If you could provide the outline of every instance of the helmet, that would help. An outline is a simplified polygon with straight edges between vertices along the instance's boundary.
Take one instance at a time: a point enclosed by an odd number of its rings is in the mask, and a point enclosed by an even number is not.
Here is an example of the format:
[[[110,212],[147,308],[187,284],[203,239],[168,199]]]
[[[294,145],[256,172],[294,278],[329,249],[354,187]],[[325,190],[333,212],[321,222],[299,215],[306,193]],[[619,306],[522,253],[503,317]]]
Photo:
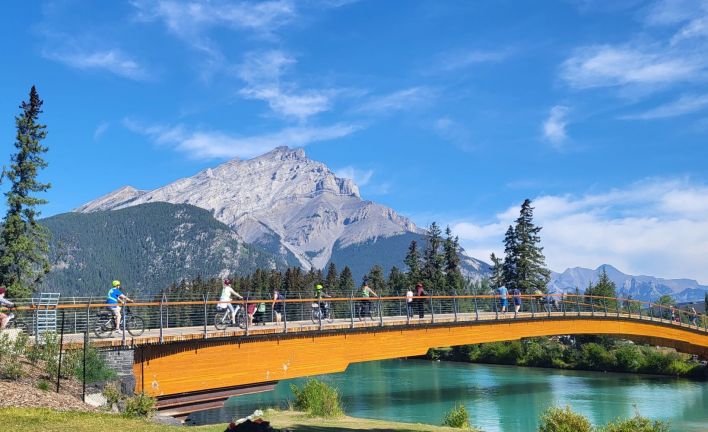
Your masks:
[[[223,284],[229,286],[227,285],[231,285],[231,283],[230,279],[224,279],[223,282]]]
[[[114,280],[112,283],[112,286],[115,287],[119,287],[121,284],[122,283],[118,280]]]
[[[316,290],[320,290],[324,288],[323,287],[321,284],[318,284],[315,286]]]

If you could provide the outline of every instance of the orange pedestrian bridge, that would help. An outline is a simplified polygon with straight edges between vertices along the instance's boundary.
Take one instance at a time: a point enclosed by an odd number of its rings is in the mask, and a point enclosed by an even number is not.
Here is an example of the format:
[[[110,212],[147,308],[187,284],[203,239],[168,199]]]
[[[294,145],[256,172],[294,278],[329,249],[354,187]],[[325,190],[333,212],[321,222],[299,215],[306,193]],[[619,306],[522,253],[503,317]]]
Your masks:
[[[135,381],[135,391],[157,397],[159,409],[178,417],[191,412],[218,407],[230,396],[272,389],[279,380],[345,371],[350,363],[425,355],[430,348],[515,340],[532,337],[562,335],[609,335],[653,345],[668,347],[708,359],[708,320],[705,315],[646,302],[624,299],[578,295],[510,296],[505,300],[488,294],[417,297],[346,298],[250,299],[231,302],[243,327],[231,325],[229,317],[216,307],[219,301],[205,298],[175,301],[166,300],[130,304],[132,315],[140,317],[145,329],[122,328],[97,337],[94,333],[98,318],[96,314],[105,304],[60,304],[56,307],[60,313],[66,349],[78,348],[87,343],[105,350],[118,350],[129,356]]]

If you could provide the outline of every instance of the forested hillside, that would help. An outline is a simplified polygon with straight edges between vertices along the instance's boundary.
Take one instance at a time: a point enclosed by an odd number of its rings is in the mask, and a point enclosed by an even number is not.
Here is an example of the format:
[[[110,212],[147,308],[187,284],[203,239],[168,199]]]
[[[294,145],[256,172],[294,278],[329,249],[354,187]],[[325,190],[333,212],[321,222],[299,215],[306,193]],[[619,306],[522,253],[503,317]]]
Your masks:
[[[40,221],[51,231],[50,256],[52,267],[41,289],[61,292],[65,295],[103,295],[113,279],[120,279],[131,294],[144,294],[158,292],[172,283],[185,279],[191,280],[199,276],[214,276],[230,274],[249,274],[257,268],[284,269],[288,264],[285,258],[275,256],[245,243],[226,225],[218,221],[206,210],[186,204],[178,205],[160,202],[140,205],[119,210],[88,213],[65,213]],[[296,259],[288,257],[292,264],[297,264]]]

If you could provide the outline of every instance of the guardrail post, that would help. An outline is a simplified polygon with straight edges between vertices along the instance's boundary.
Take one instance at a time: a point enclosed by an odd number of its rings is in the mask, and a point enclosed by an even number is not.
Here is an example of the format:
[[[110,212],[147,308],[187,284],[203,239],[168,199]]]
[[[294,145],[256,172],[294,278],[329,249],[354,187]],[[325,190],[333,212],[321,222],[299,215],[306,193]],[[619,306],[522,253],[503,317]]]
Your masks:
[[[595,311],[593,299],[594,298],[590,297],[591,315],[592,316],[594,317],[595,315]]]
[[[164,343],[163,326],[163,305],[165,301],[165,295],[163,294],[160,301],[160,322],[159,335],[159,339],[160,343]]]
[[[203,325],[203,329],[204,337],[206,340],[207,334],[207,319],[208,321],[207,314],[207,295],[203,293],[203,311],[204,313],[203,318],[204,318]]]
[[[495,317],[496,320],[500,319],[499,318],[497,299],[497,295],[494,295],[492,300],[494,305]]]
[[[535,298],[531,298],[530,301],[532,313],[532,318],[535,318],[535,312],[536,298],[534,297]]]
[[[553,298],[550,294],[548,297],[547,295],[547,300],[546,304],[547,310],[547,316],[550,317],[551,317],[551,312],[553,307],[552,298]]]
[[[350,295],[349,306],[350,304],[350,328],[354,329],[354,309],[353,292],[351,292]]]
[[[127,313],[125,304],[124,304],[121,316],[121,325],[122,329],[121,346],[124,347],[126,346],[126,317]]]
[[[576,295],[576,305],[577,315],[580,316],[580,308],[579,297],[580,296]]]
[[[566,296],[564,292],[561,297],[561,305],[564,318],[566,315],[566,302],[565,298]]]
[[[379,318],[379,323],[382,328],[383,326],[383,304],[381,298],[381,296],[378,296],[378,302],[379,308],[378,306]]]
[[[604,305],[605,317],[609,316],[608,315],[607,302],[604,302]]]
[[[250,317],[248,307],[249,309],[249,301],[248,303],[250,293],[247,292],[246,295],[245,304],[246,320],[245,331],[245,335],[248,336],[249,332],[249,325]]]
[[[284,298],[281,300],[283,307],[283,314],[282,312],[284,327],[283,333],[287,333],[287,304]]]
[[[62,359],[63,347],[64,327],[65,321],[65,312],[66,311],[62,310],[61,315],[60,341],[58,351],[58,365],[57,376],[56,389],[56,393],[59,393],[60,388],[61,370]]]
[[[477,298],[475,295],[473,299],[474,301],[475,319],[477,322],[479,319],[479,315],[477,302]]]
[[[300,301],[299,303],[300,305],[301,313],[300,318],[301,320],[305,320],[304,303]],[[302,300],[302,297],[300,293],[298,293],[298,296],[299,300]]]
[[[88,333],[90,326],[90,312],[91,302],[91,298],[89,298],[89,302],[87,303],[86,312],[86,330]]]
[[[431,318],[431,323],[434,323],[434,308],[433,297],[433,293],[431,289],[431,295],[429,296],[430,300]]]
[[[619,302],[616,302],[617,309],[616,307],[617,313],[617,315],[618,319],[620,317],[620,313],[621,305]]]
[[[456,290],[453,290],[453,308],[454,318],[454,322],[457,322],[458,320],[457,313],[458,315],[457,306],[457,295]]]
[[[78,332],[77,327],[77,319],[78,315],[77,310],[75,307],[73,312],[74,318],[74,328],[73,333],[77,333]],[[75,306],[76,304],[76,297],[74,296],[72,296],[72,302]]]

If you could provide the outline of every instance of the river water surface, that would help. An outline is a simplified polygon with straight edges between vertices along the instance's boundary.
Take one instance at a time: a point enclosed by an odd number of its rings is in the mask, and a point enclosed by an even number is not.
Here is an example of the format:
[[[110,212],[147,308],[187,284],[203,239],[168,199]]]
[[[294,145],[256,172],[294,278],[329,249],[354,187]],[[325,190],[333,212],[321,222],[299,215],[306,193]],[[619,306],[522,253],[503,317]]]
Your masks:
[[[603,424],[617,417],[630,417],[634,411],[634,405],[646,417],[670,420],[673,432],[708,432],[708,382],[702,382],[645,375],[619,374],[444,362],[434,362],[423,360],[389,360],[350,365],[346,372],[317,377],[339,387],[347,416],[417,423],[440,424],[445,413],[457,402],[464,404],[467,408],[473,423],[487,432],[535,431],[539,415],[550,405],[570,405],[572,409],[585,415],[595,424]],[[290,384],[302,384],[306,379],[295,379],[278,383],[275,391],[232,398],[221,409],[192,414],[191,421],[197,424],[224,423],[235,417],[248,416],[255,408],[286,407],[288,399],[292,399]]]

